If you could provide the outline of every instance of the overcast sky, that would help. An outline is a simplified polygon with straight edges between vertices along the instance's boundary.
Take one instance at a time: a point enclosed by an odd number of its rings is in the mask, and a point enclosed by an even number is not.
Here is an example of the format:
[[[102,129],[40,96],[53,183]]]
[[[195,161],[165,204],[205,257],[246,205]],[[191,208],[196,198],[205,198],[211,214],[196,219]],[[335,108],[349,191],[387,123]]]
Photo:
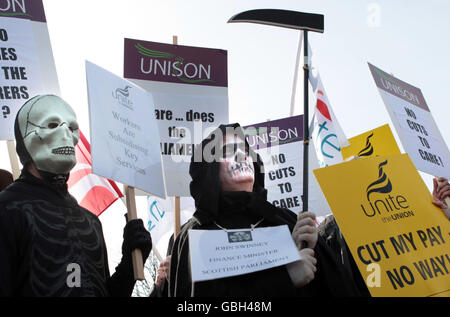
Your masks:
[[[229,0],[225,1],[207,0],[76,0],[43,0],[62,95],[76,111],[82,131],[89,137],[89,123],[84,61],[88,60],[118,75],[123,75],[123,37],[172,44],[172,36],[177,35],[179,45],[198,46],[228,50],[229,107],[230,121],[247,125],[271,119],[280,119],[289,115],[292,84],[299,31],[245,23],[228,24],[228,19],[235,14],[249,9],[274,8],[325,14],[325,30],[324,34],[310,33],[310,41],[325,89],[335,114],[348,138],[388,123],[402,148],[399,140],[367,66],[368,62],[421,89],[439,129],[447,143],[450,137],[447,91],[450,80],[450,48],[447,36],[450,29],[450,2],[443,0],[421,1],[417,0],[375,1],[351,0],[319,0],[313,1],[291,0]],[[4,140],[0,149],[3,154],[0,160],[0,168],[10,169]],[[432,178],[425,176],[425,181],[429,187]],[[296,114],[302,113],[302,109],[297,109]]]

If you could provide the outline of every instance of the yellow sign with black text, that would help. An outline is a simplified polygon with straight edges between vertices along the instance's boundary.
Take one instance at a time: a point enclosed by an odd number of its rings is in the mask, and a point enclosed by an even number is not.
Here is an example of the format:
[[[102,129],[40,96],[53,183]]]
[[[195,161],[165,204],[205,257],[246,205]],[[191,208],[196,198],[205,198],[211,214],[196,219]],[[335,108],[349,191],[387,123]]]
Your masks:
[[[450,296],[450,222],[439,208],[432,204],[432,196],[407,154],[382,156],[347,162],[315,170],[314,173],[319,183],[361,273],[372,296]]]
[[[397,144],[388,123],[382,126],[375,129],[371,130],[349,139],[350,145],[341,149],[342,155],[344,160],[351,156],[368,157],[401,154],[400,150]]]

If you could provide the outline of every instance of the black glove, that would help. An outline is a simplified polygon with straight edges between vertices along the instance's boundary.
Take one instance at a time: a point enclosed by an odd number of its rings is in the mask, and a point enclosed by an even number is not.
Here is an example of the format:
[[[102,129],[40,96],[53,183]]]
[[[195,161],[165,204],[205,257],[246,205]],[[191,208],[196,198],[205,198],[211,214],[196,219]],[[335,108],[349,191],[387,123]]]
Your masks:
[[[122,250],[122,255],[124,259],[131,259],[131,255],[132,251],[136,249],[140,249],[142,253],[143,263],[145,263],[149,255],[152,248],[152,242],[150,233],[146,230],[141,219],[135,219],[128,222],[127,223],[124,228]]]
[[[145,263],[152,248],[152,242],[150,234],[145,228],[141,219],[135,219],[126,223],[124,229],[122,249],[122,260],[116,268],[115,273],[107,280],[107,286],[110,296],[117,297],[127,297],[131,296],[135,283],[133,272],[132,259],[132,251],[136,249],[140,249],[142,254],[143,263]]]

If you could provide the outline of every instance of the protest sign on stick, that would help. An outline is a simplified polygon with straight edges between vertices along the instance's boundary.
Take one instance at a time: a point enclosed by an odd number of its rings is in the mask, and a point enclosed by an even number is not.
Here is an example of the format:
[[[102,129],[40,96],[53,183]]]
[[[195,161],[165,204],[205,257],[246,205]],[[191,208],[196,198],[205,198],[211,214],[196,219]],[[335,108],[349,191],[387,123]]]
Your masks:
[[[385,72],[369,63],[369,68],[388,112],[399,136],[405,150],[409,155],[417,169],[426,173],[450,178],[450,152],[433,118],[429,108],[420,89],[409,84]]]
[[[159,197],[166,198],[159,143],[160,139],[156,123],[152,97],[149,93],[130,82],[119,77],[87,61],[86,68],[90,119],[92,167],[93,173],[128,185],[126,189],[126,197],[129,220],[137,219],[134,187]],[[133,263],[135,271],[135,277],[139,279],[143,277],[143,273],[138,271],[143,269],[142,258],[138,252],[133,252]]]
[[[355,160],[315,170],[313,170],[325,195],[362,276],[372,296],[390,297],[395,296],[449,296],[450,274],[449,270],[450,260],[448,252],[449,246],[450,223],[438,207],[434,205],[428,189],[407,154],[383,156]]]
[[[301,195],[303,191],[302,184],[303,175],[302,168],[303,149],[301,143],[303,140],[303,115],[259,123],[243,127],[246,139],[252,149],[260,155],[264,163],[265,185],[268,191],[268,201],[278,207],[287,208],[298,214],[303,209]],[[310,196],[310,210],[319,216],[324,216],[330,213],[328,205],[313,174],[309,172]],[[319,167],[317,158],[314,152],[311,152],[309,166],[311,170]]]
[[[43,5],[41,0],[22,0],[20,1],[8,1],[0,6],[0,57],[1,63],[0,80],[1,84],[0,89],[0,140],[14,140],[14,120],[19,109],[27,100],[39,94],[59,94],[59,89],[47,27]]]
[[[168,196],[174,196],[186,197],[190,196],[189,188],[190,178],[188,171],[191,158],[195,146],[201,142],[211,131],[221,124],[228,123],[228,101],[227,52],[223,50],[152,42],[130,39],[125,39],[124,66],[124,77],[143,88],[151,92],[154,100],[156,118],[161,139],[160,144],[160,152],[163,158],[164,170]]]
[[[388,123],[382,126],[365,132],[349,139],[350,145],[342,148],[341,150],[343,158],[347,159],[352,156],[361,157],[384,156],[388,155],[401,154],[400,150],[390,129]]]
[[[14,144],[14,122],[18,109],[30,98],[41,93],[48,93],[59,94],[59,88],[46,21],[42,0],[26,0],[16,1],[8,0],[2,6],[0,13],[0,55],[1,65],[0,80],[2,84],[0,88],[0,107],[1,111],[0,122],[0,140],[6,140],[14,179],[18,178],[20,174],[19,166]]]

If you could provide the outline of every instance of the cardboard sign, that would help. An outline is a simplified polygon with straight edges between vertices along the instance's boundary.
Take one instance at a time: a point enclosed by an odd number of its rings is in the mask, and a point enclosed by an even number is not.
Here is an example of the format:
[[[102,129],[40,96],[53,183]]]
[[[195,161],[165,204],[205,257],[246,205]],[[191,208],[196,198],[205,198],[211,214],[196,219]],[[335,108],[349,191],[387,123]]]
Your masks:
[[[161,139],[160,150],[163,158],[167,192],[168,196],[190,196],[189,185],[191,179],[188,172],[190,161],[195,145],[199,144],[212,130],[221,124],[228,123],[227,59],[227,52],[222,50],[174,45],[128,39],[125,39],[124,70],[124,77],[129,79],[141,87],[151,92],[154,100],[157,120]]]
[[[350,145],[341,149],[344,160],[345,159],[352,156],[367,157],[382,156],[398,154],[402,154],[399,149],[391,130],[388,124],[387,124],[372,130],[371,130],[349,139]]]
[[[270,121],[256,124],[244,127],[247,141],[254,151],[258,153],[263,161],[264,165],[265,179],[265,186],[268,191],[268,201],[278,207],[287,208],[298,214],[303,208],[302,196],[303,188],[303,115],[278,120]],[[330,209],[312,171],[319,167],[317,158],[314,149],[310,149],[309,154],[309,210],[319,216],[324,216],[330,213]]]
[[[432,198],[426,186],[407,154],[355,160],[314,171],[353,256],[372,296],[450,296],[450,223],[440,208],[432,204]]]
[[[41,0],[27,0],[11,1],[3,1],[0,7],[0,62],[1,66],[0,73],[0,140],[14,140],[14,121],[18,110],[27,100],[38,94],[60,94],[50,41],[48,33],[43,5]]]
[[[0,79],[1,83],[0,90],[1,110],[0,123],[0,139],[9,140],[14,140],[14,121],[17,113],[21,106],[29,99],[38,94],[43,92],[42,81],[32,27],[30,20],[5,18],[0,16],[0,54],[1,60]]]
[[[408,153],[417,169],[435,176],[443,176],[450,179],[450,152],[433,118],[420,89],[398,79],[390,75],[374,66],[369,63],[369,67],[384,103],[403,145],[404,149]]]
[[[240,275],[263,270],[287,264],[296,261],[300,259],[299,253],[286,224],[281,226],[250,229],[228,230],[189,230],[189,240],[191,271],[192,280],[194,282]]]
[[[143,190],[159,197],[165,197],[165,191],[159,143],[159,134],[154,114],[152,95],[131,83],[87,61],[86,63],[91,136],[91,148],[93,173]]]

